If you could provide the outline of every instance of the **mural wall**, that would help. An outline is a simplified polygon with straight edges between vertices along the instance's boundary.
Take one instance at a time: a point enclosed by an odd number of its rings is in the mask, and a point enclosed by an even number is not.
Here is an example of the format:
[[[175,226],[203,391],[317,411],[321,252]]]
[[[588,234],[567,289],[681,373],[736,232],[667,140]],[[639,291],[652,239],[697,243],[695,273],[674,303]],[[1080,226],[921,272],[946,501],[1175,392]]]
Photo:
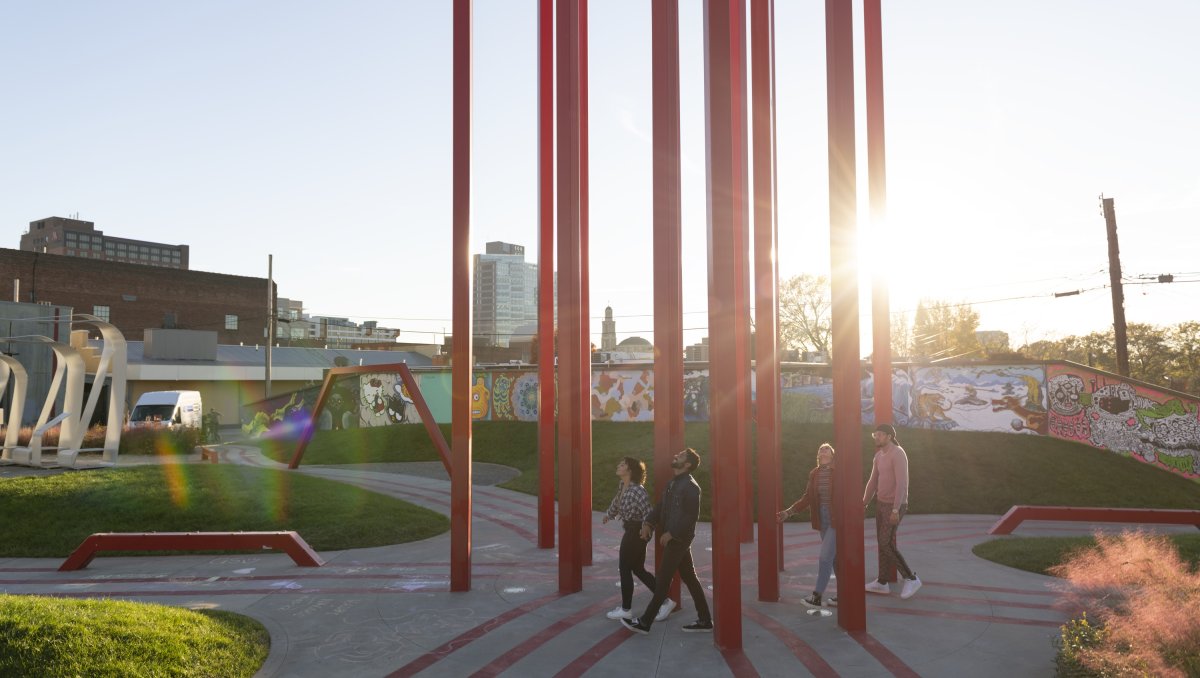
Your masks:
[[[1070,364],[1047,365],[1047,389],[1049,400],[1049,430],[1051,435],[1131,455],[1135,458],[1192,477],[1200,477],[1200,418],[1197,401],[1168,394],[1153,388],[1127,382],[1113,375]]]
[[[1125,454],[1200,481],[1200,399],[1163,391],[1070,363],[993,365],[972,364],[896,367],[892,372],[893,418],[899,426],[945,430],[992,431],[1029,435],[1050,435]],[[413,402],[397,375],[375,374],[343,379],[337,385],[317,425],[323,429],[420,423]],[[593,421],[654,421],[654,375],[650,365],[594,369],[590,398]],[[538,376],[536,370],[507,368],[473,374],[471,417],[478,421],[537,421],[538,412]],[[832,422],[833,393],[830,379],[809,368],[784,373],[781,380],[783,417],[786,422]],[[315,387],[244,407],[243,420],[248,433],[274,430],[296,420],[307,420],[319,389]],[[427,371],[414,374],[435,421],[450,422],[450,371]],[[708,370],[691,370],[684,373],[684,420],[707,421],[710,417]],[[865,426],[874,422],[872,373],[864,369],[859,394]]]

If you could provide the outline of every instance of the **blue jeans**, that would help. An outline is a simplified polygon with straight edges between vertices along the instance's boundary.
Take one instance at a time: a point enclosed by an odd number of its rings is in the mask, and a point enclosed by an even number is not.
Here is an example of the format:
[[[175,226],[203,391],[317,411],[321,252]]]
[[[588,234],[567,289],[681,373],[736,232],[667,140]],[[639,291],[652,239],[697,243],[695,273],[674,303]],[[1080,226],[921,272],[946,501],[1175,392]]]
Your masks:
[[[822,527],[820,531],[822,541],[819,558],[818,575],[814,591],[820,594],[824,593],[835,567],[836,559],[836,529],[832,527],[831,517],[829,508],[822,506],[820,510],[820,518]]]

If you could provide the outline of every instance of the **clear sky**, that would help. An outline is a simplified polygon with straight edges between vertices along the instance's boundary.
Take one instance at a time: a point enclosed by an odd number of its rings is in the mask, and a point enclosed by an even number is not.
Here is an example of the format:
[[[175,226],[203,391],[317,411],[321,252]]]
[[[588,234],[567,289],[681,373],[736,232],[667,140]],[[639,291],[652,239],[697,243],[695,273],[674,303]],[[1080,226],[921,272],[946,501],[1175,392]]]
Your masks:
[[[428,340],[450,328],[450,0],[195,2],[0,2],[0,219],[12,249],[33,219],[77,213],[110,235],[189,244],[193,269],[264,277],[271,252],[280,296],[303,300],[308,313],[370,319],[402,330],[402,341]],[[1116,199],[1123,270],[1128,278],[1173,272],[1178,282],[1126,287],[1126,319],[1162,325],[1199,317],[1200,281],[1200,90],[1198,83],[1200,4],[1194,0],[1020,0],[988,5],[957,0],[883,1],[890,246],[885,261],[893,283],[893,311],[912,313],[919,297],[980,302],[981,329],[1008,331],[1015,343],[1105,329],[1113,321],[1100,193]],[[619,336],[651,336],[650,1],[592,0],[590,13],[591,251],[593,328],[597,344],[604,305],[614,306]],[[536,258],[536,1],[475,0],[473,251],[492,239],[522,244]],[[780,0],[776,7],[780,275],[829,270],[823,2]],[[700,0],[680,0],[686,341],[706,334],[702,6]],[[860,193],[866,218],[865,135],[860,119]],[[1077,289],[1092,290],[1059,300],[1049,295]]]

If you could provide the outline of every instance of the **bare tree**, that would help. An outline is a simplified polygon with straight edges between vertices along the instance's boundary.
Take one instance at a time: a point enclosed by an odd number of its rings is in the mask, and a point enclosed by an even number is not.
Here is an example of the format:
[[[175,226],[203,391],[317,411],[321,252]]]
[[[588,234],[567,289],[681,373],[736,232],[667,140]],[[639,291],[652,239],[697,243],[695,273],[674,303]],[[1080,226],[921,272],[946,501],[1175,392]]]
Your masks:
[[[808,274],[801,274],[788,279],[781,284],[779,301],[780,335],[782,344],[788,348],[829,354],[832,341],[830,316],[831,302],[830,282],[827,277]]]

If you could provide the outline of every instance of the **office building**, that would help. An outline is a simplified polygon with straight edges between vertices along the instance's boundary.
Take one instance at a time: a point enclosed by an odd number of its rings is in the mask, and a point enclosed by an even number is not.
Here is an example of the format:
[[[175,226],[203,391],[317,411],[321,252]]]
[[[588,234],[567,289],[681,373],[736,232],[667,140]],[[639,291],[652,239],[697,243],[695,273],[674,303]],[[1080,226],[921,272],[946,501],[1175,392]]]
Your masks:
[[[537,322],[537,289],[538,264],[524,262],[524,246],[496,241],[486,243],[485,254],[475,254],[473,272],[473,330],[475,342],[483,346],[496,346],[507,347],[514,338],[515,331],[521,326]]]
[[[29,231],[21,235],[20,250],[24,251],[185,270],[189,268],[189,247],[185,245],[175,245],[110,236],[96,229],[93,222],[61,217],[50,217],[30,222]]]

